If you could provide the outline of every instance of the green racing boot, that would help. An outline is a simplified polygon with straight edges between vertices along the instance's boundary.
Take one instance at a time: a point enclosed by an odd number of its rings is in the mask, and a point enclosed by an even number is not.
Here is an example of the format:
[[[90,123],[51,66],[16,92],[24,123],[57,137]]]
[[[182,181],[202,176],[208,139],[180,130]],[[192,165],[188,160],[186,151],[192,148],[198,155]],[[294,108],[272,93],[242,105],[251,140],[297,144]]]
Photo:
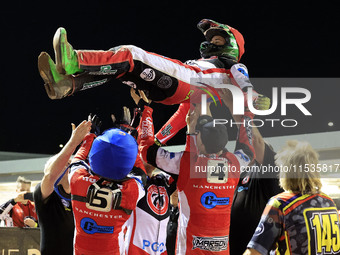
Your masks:
[[[47,52],[42,52],[38,58],[38,67],[40,75],[45,82],[44,86],[47,93],[50,99],[60,99],[65,97],[73,93],[74,87],[73,83],[73,79],[71,75],[66,75],[62,74],[57,71],[56,65]]]
[[[74,93],[99,86],[108,82],[112,78],[105,75],[89,75],[86,71],[76,75],[68,75],[58,72],[57,66],[51,58],[48,53],[42,52],[38,58],[38,67],[40,75],[45,82],[44,86],[47,93],[50,99],[61,99],[74,94]]]
[[[67,34],[65,28],[61,27],[59,28],[58,28],[54,36],[53,41],[53,45],[55,53],[56,67],[57,71],[61,74],[65,74],[69,75],[78,73],[84,71],[79,68],[78,58],[76,52],[71,45],[67,40]]]

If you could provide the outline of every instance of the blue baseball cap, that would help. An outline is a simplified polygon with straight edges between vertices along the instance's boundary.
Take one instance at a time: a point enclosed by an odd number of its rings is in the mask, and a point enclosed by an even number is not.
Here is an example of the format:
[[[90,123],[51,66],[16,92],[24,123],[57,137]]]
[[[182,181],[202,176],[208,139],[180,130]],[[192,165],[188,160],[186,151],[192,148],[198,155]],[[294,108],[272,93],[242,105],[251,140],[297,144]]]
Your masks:
[[[137,142],[132,136],[125,132],[117,128],[113,128],[106,131],[101,135],[96,138],[93,142],[89,155],[89,161],[92,171],[96,174],[102,177],[114,180],[119,180],[124,179],[127,175],[132,169],[135,163],[137,155],[138,149]]]

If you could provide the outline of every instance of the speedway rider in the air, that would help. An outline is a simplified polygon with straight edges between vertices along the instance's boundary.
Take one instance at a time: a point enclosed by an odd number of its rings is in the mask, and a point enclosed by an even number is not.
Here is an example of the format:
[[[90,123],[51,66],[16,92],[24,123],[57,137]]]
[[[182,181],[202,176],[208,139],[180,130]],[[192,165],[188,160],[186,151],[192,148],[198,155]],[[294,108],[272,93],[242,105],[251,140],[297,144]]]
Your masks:
[[[74,50],[67,40],[66,29],[60,28],[56,31],[53,42],[56,64],[46,52],[42,52],[38,59],[39,72],[45,83],[46,92],[51,99],[60,99],[80,91],[102,85],[114,77],[126,84],[143,91],[150,100],[168,105],[175,104],[181,104],[179,109],[163,128],[156,135],[157,140],[163,145],[181,129],[186,126],[185,117],[191,104],[200,102],[202,93],[210,92],[218,96],[213,86],[221,84],[232,84],[245,91],[247,87],[252,87],[246,66],[239,62],[244,52],[244,40],[242,34],[237,30],[229,26],[207,19],[203,19],[197,25],[207,41],[202,42],[200,46],[201,59],[195,60],[189,60],[184,63],[178,60],[168,58],[157,54],[151,53],[132,45],[117,46],[107,51],[95,50]],[[261,110],[261,106],[255,104],[255,107]],[[253,98],[258,99],[255,91]]]
[[[156,54],[151,53],[132,45],[117,46],[107,51],[97,50],[74,50],[67,40],[66,29],[60,28],[56,31],[53,42],[56,64],[45,51],[41,53],[38,60],[39,71],[45,83],[45,87],[48,95],[51,99],[60,99],[79,91],[98,86],[107,82],[112,78],[117,78],[126,84],[145,92],[148,98],[156,102],[169,105],[200,100],[201,87],[210,90],[212,86],[219,84],[234,84],[242,89],[252,86],[249,81],[246,67],[238,62],[244,53],[244,39],[240,32],[229,26],[207,19],[203,19],[198,23],[198,27],[204,35],[207,41],[201,43],[200,50],[202,58],[198,60],[190,60],[185,63]]]

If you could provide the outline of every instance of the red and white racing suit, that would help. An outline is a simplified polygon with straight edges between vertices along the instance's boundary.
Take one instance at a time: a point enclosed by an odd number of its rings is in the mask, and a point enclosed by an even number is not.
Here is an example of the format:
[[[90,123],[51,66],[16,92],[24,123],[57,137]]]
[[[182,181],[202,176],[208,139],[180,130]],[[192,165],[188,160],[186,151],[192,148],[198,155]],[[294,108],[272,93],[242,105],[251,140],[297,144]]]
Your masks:
[[[165,173],[161,173],[148,179],[145,188],[145,195],[138,203],[136,208],[127,223],[128,231],[126,243],[127,248],[126,249],[127,255],[167,255],[166,246],[166,242],[167,226],[170,214],[170,209],[169,205],[170,201],[170,196],[176,188],[176,184],[172,177]]]
[[[212,57],[208,59],[190,60],[184,63],[180,61],[149,52],[132,45],[123,45],[111,49],[107,51],[77,50],[79,66],[82,70],[86,71],[88,75],[99,76],[98,80],[83,84],[81,90],[92,88],[104,84],[112,77],[117,78],[126,84],[135,88],[145,91],[148,98],[156,102],[168,105],[177,104],[184,102],[200,102],[203,91],[202,87],[209,91],[214,92],[211,88],[220,84],[233,84],[242,89],[246,87],[252,87],[249,78],[247,68],[243,65],[231,59],[219,57]]]
[[[240,126],[236,148],[234,153],[224,152],[220,155],[213,154],[207,155],[199,154],[196,145],[196,135],[187,135],[186,148],[184,152],[169,152],[153,144],[152,146],[153,137],[148,137],[141,140],[140,147],[143,159],[163,170],[170,173],[179,175],[177,185],[179,197],[180,211],[178,230],[176,255],[193,254],[193,255],[208,254],[229,254],[228,243],[231,207],[233,199],[233,195],[239,179],[240,168],[246,166],[253,160],[255,153],[252,143],[252,136],[251,129],[245,120],[244,124]],[[142,118],[147,118],[152,120],[152,109],[146,106]],[[252,118],[252,113],[246,112],[243,118],[248,120]],[[215,167],[215,171],[209,170],[208,166]]]
[[[127,222],[126,227],[127,230],[125,244],[126,255],[166,255],[166,240],[167,226],[170,214],[170,209],[169,205],[170,201],[170,195],[176,190],[176,177],[174,178],[168,174],[164,173],[160,173],[150,178],[147,178],[145,188],[145,196],[139,200],[136,208]],[[152,121],[145,118],[139,120],[139,124],[137,128],[138,132],[138,144],[143,139],[153,136],[154,131]],[[138,109],[135,113],[134,121],[138,121],[141,112]],[[144,109],[144,106],[139,106],[143,109]]]
[[[83,84],[81,90],[95,87],[105,83],[113,77],[132,87],[145,91],[148,98],[153,101],[168,105],[177,104],[181,104],[178,110],[174,115],[161,129],[156,135],[156,137],[160,143],[164,144],[186,125],[185,121],[185,117],[190,106],[186,103],[201,103],[201,94],[209,91],[215,98],[216,94],[215,86],[222,84],[232,84],[242,89],[249,87],[253,87],[249,79],[248,71],[246,66],[231,59],[220,57],[212,57],[207,59],[189,60],[184,63],[180,61],[162,56],[142,49],[132,45],[126,45],[113,48],[108,51],[101,51],[77,50],[79,67],[85,71],[90,75],[99,77],[97,81],[93,81]]]
[[[138,201],[145,193],[140,181],[135,178],[131,178],[121,183],[116,183],[122,194],[121,198],[120,209],[116,209],[106,206],[110,204],[111,200],[110,194],[107,190],[113,182],[105,181],[105,188],[95,195],[96,204],[86,201],[89,187],[100,179],[99,175],[91,175],[89,166],[83,161],[79,161],[71,165],[69,177],[71,192],[72,204],[75,222],[75,227],[74,250],[75,254],[101,255],[116,254],[124,254],[124,235],[122,228],[130,216],[126,210],[134,210]],[[84,160],[88,154],[91,147],[94,135],[92,134],[85,137],[84,141],[74,160]]]

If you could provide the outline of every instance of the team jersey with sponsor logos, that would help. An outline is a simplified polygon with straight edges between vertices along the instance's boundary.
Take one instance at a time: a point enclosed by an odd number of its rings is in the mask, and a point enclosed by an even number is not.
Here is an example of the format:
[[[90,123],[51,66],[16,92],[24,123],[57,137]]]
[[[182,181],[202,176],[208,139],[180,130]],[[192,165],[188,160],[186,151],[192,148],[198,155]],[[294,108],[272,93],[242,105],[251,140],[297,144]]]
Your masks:
[[[90,167],[85,161],[92,145],[94,134],[88,134],[85,138],[74,159],[75,163],[71,164],[69,178],[73,211],[75,224],[74,247],[74,254],[79,255],[109,255],[124,254],[124,243],[125,233],[122,228],[130,216],[132,211],[136,208],[137,203],[145,194],[142,182],[142,176],[140,176],[129,173],[126,180],[122,182],[111,182],[91,173]],[[113,202],[115,202],[113,198],[113,193],[119,189],[121,193],[120,209],[114,209]],[[141,160],[137,158],[134,166],[141,166]],[[93,198],[88,200],[88,195]],[[92,193],[91,188],[95,189]]]
[[[276,250],[276,254],[304,254],[308,255],[321,254],[340,254],[340,237],[339,216],[335,205],[332,199],[323,193],[317,194],[300,194],[284,192],[272,197],[268,203],[264,211],[259,224],[251,240],[248,245],[248,248],[254,248],[262,254],[266,254],[271,250]]]
[[[75,227],[74,248],[75,254],[95,254],[99,255],[114,254],[122,254],[124,247],[124,234],[121,228],[131,215],[121,209],[112,209],[111,204],[112,199],[110,189],[111,182],[107,181],[104,188],[97,192],[93,202],[84,202],[72,199],[72,204],[75,222]],[[71,172],[69,177],[72,196],[87,197],[89,186],[98,181],[100,177],[90,174],[88,170],[82,164],[71,166]],[[122,197],[120,207],[129,210],[134,210],[139,199],[145,194],[141,183],[132,178],[117,185],[122,193]]]
[[[178,180],[179,202],[180,215],[178,225],[177,254],[229,254],[228,241],[229,243],[229,231],[231,207],[233,199],[233,195],[238,183],[240,170],[240,164],[246,164],[246,162],[238,158],[232,153],[227,152],[219,156],[213,155],[204,156],[200,155],[196,158],[188,153],[184,153],[180,165],[180,172]],[[207,165],[221,167],[220,171],[205,169]],[[229,166],[234,168],[230,171],[222,169]],[[164,153],[163,157],[168,157]]]
[[[166,230],[169,219],[170,211],[169,202],[170,204],[170,196],[176,188],[176,183],[172,177],[164,172],[148,179],[145,188],[145,195],[138,203],[136,208],[127,223],[128,231],[127,246],[127,255],[166,255]]]
[[[181,152],[170,152],[154,145],[150,145],[151,137],[146,137],[141,139],[141,154],[145,160],[168,173],[178,175],[177,188],[178,188],[180,213],[177,236],[177,244],[176,255],[193,254],[197,255],[210,254],[214,254],[229,255],[229,250],[228,246],[229,234],[230,214],[234,191],[236,189],[240,173],[240,168],[248,165],[252,160],[255,154],[252,144],[252,137],[246,124],[240,127],[235,153],[225,152],[220,155],[211,154],[207,155],[199,154],[196,144],[196,135],[188,135],[186,145],[185,151]],[[142,117],[142,122],[146,117],[152,125],[151,118],[152,111],[149,107],[144,110]]]

